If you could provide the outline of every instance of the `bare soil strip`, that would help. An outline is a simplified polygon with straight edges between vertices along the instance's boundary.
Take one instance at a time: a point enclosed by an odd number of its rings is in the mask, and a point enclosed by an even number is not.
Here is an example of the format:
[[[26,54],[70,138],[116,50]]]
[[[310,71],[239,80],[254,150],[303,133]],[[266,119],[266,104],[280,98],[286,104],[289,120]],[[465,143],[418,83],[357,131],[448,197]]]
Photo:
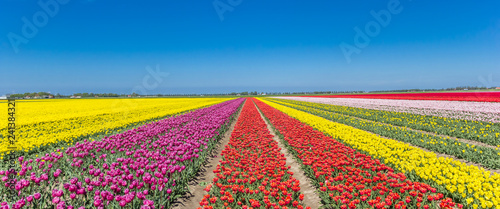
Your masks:
[[[215,176],[213,172],[219,163],[222,159],[221,153],[222,151],[228,143],[231,135],[238,120],[242,109],[242,107],[237,114],[237,116],[233,122],[228,130],[221,139],[219,146],[211,152],[215,155],[213,155],[207,159],[207,163],[202,167],[197,175],[188,183],[189,187],[189,193],[180,198],[178,198],[171,208],[174,209],[195,209],[201,206],[199,205],[204,195],[207,194],[204,189],[207,185],[212,183],[212,181]]]
[[[316,192],[316,188],[312,185],[309,179],[301,169],[300,170],[301,166],[294,160],[293,156],[288,152],[286,147],[282,144],[280,139],[275,133],[271,126],[265,118],[260,109],[256,106],[262,118],[265,122],[271,135],[274,135],[273,139],[277,142],[281,152],[285,155],[286,161],[286,165],[290,167],[290,171],[293,172],[293,177],[299,180],[300,188],[300,193],[304,195],[303,205],[306,206],[311,207],[311,209],[317,209],[322,206],[320,197]]]

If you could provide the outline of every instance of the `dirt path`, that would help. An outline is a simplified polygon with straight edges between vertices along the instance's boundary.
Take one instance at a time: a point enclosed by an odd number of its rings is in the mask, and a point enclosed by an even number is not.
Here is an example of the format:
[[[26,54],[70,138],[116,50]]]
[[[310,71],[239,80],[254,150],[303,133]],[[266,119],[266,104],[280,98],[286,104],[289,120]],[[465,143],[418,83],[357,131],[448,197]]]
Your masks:
[[[293,173],[294,178],[299,180],[300,184],[300,193],[304,195],[303,205],[306,206],[311,207],[311,209],[317,209],[322,206],[320,197],[316,192],[316,188],[312,185],[309,179],[301,169],[300,170],[301,166],[294,159],[293,155],[288,153],[287,149],[281,142],[281,141],[272,128],[272,127],[264,117],[264,116],[258,107],[254,104],[262,118],[265,122],[271,134],[275,137],[272,138],[277,142],[281,152],[285,155],[286,161],[286,165],[291,167],[290,169]]]
[[[207,163],[203,166],[201,168],[198,174],[188,183],[190,192],[180,198],[173,204],[172,209],[195,209],[201,206],[199,205],[204,195],[207,194],[205,190],[206,185],[210,184],[215,175],[213,172],[218,164],[222,160],[221,153],[222,151],[228,143],[231,135],[238,120],[242,109],[242,107],[237,114],[236,119],[232,123],[230,127],[221,140],[219,146],[212,151],[212,156],[207,159]]]

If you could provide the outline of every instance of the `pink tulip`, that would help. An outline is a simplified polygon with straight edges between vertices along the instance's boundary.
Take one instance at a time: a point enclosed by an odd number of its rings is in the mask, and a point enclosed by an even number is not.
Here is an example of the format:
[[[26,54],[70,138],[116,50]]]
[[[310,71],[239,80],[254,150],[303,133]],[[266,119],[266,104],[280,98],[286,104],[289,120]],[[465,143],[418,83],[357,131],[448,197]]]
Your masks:
[[[52,203],[57,204],[60,202],[60,198],[59,197],[55,197],[52,199]]]

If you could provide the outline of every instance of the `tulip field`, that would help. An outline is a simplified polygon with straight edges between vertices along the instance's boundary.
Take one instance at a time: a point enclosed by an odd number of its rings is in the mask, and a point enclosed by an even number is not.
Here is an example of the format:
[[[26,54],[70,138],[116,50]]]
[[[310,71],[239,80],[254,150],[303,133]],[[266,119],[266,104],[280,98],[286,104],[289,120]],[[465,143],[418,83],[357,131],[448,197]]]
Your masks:
[[[166,116],[178,114],[191,110],[219,103],[228,99],[214,98],[208,99],[125,99],[121,100],[109,99],[95,99],[73,100],[69,99],[53,100],[29,100],[18,103],[18,111],[23,113],[18,115],[17,130],[17,136],[20,139],[17,144],[18,149],[24,152],[39,153],[37,152],[48,150],[52,151],[66,145],[74,143],[80,139],[98,134],[105,134]],[[6,137],[7,120],[0,120],[0,132]],[[7,151],[5,141],[0,141],[0,156]],[[167,105],[170,108],[162,108]]]
[[[239,98],[190,98],[43,100],[19,101],[19,117],[17,150],[8,150],[6,141],[1,141],[0,154],[0,208],[70,208],[74,209],[103,208],[161,208],[187,208],[178,201],[196,201],[197,209],[266,209],[273,208],[305,209],[328,208],[355,209],[375,208],[379,209],[500,208],[500,103],[495,93],[468,93],[461,96],[451,93],[393,94]],[[199,179],[208,166],[213,166],[213,178]],[[12,154],[16,154],[14,170],[8,170],[7,161]],[[188,188],[195,182],[204,188],[194,192]],[[300,174],[292,171],[290,160],[299,165]],[[221,160],[209,165],[208,160],[220,154]],[[312,202],[306,195],[314,195],[319,202]],[[0,121],[0,127],[6,127],[5,121]]]
[[[351,98],[361,98],[384,99],[391,99],[414,100],[431,100],[462,101],[466,101],[489,102],[500,102],[500,92],[452,92],[450,93],[411,93],[389,94],[367,94],[345,95],[319,96],[311,96],[314,97]]]
[[[42,153],[30,158],[22,156],[17,159],[18,166],[15,186],[19,199],[12,204],[12,208],[119,208],[131,208],[150,207],[163,208],[168,207],[178,194],[183,192],[187,179],[195,174],[211,149],[215,146],[217,140],[234,118],[236,112],[242,102],[242,98],[218,104],[181,115],[157,121],[96,141],[82,140],[64,149],[58,149],[53,152]],[[4,169],[0,171],[3,183],[8,181],[9,171]],[[7,185],[1,185],[0,194],[4,197],[7,193]],[[207,101],[199,100],[197,106],[202,106]],[[6,202],[2,202],[2,208],[8,207]]]
[[[217,173],[217,177],[213,179],[214,186],[209,185],[207,189],[209,193],[199,205],[210,206],[214,208],[223,208],[227,207],[236,208],[250,208],[290,206],[294,208],[304,208],[300,203],[300,189],[298,181],[292,177],[291,173],[285,165],[285,158],[280,152],[276,141],[273,140],[265,123],[259,114],[257,109],[251,100],[247,100],[232,135],[228,146],[221,152],[224,159],[214,172]]]

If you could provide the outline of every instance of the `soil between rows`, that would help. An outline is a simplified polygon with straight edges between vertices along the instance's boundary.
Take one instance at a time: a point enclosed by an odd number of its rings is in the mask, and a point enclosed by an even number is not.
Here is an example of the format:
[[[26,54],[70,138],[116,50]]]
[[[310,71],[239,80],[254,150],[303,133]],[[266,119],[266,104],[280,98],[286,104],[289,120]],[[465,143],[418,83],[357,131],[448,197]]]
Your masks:
[[[189,193],[180,198],[178,198],[171,208],[175,209],[192,209],[200,207],[199,203],[202,200],[203,196],[207,194],[204,188],[211,183],[215,175],[213,172],[222,159],[221,153],[229,141],[232,133],[236,124],[239,119],[242,109],[242,107],[237,114],[236,118],[232,123],[228,130],[221,139],[220,144],[217,148],[213,150],[213,156],[207,159],[207,163],[201,168],[199,173],[189,182]],[[271,125],[266,121],[264,116],[258,107],[256,106],[262,119],[264,120],[268,128],[269,132],[273,135],[273,139],[277,142],[281,152],[285,155],[287,165],[293,173],[293,177],[299,180],[300,184],[300,193],[304,195],[303,205],[306,206],[311,207],[311,209],[317,209],[322,206],[320,197],[316,192],[316,188],[311,183],[309,179],[300,168],[301,166],[296,162],[291,154],[287,150],[273,130]],[[424,148],[407,143],[404,143],[410,146],[418,148],[428,152],[433,152],[439,157],[449,157],[464,163],[484,168],[481,165],[474,163],[445,154],[430,151]],[[500,173],[500,170],[486,169],[485,170],[495,173]],[[383,138],[389,139],[391,138],[386,137],[367,131],[366,132],[371,133]]]
[[[254,103],[262,119],[264,120],[271,135],[273,135],[273,139],[277,142],[281,152],[285,155],[286,161],[286,165],[291,167],[290,169],[293,173],[294,178],[299,180],[300,188],[300,193],[304,195],[304,199],[302,202],[304,206],[308,206],[312,209],[317,209],[322,206],[320,197],[316,192],[316,188],[311,184],[310,180],[300,168],[301,166],[294,159],[292,155],[288,152],[286,147],[282,144],[280,138],[276,134],[272,128],[271,124],[269,124],[267,120],[265,120],[264,116],[256,104]]]
[[[222,159],[221,153],[222,151],[228,143],[232,133],[236,124],[239,119],[241,112],[243,108],[240,108],[235,119],[230,126],[228,130],[221,139],[219,145],[212,152],[213,155],[209,158],[207,158],[207,163],[201,167],[197,175],[188,183],[189,187],[189,192],[183,196],[177,199],[175,203],[170,207],[173,209],[195,209],[201,206],[198,204],[200,203],[204,195],[207,194],[204,189],[208,184],[212,183],[213,178],[215,177],[215,173],[213,173],[219,163]]]
[[[199,173],[188,183],[189,187],[189,193],[177,199],[175,203],[173,204],[172,209],[192,209],[200,207],[199,203],[206,194],[205,187],[212,182],[213,178],[216,177],[213,172],[222,159],[221,152],[229,142],[231,135],[238,120],[242,109],[241,108],[237,114],[237,118],[233,122],[228,130],[224,135],[220,142],[220,145],[213,151],[214,155],[206,160],[209,161],[201,168]],[[291,166],[290,171],[294,172],[293,177],[299,180],[300,184],[300,193],[304,195],[303,205],[311,207],[311,209],[317,209],[321,206],[321,200],[316,192],[316,188],[311,184],[309,179],[300,168],[300,165],[294,160],[292,155],[288,153],[286,148],[280,141],[279,137],[274,132],[271,126],[264,118],[261,111],[256,106],[262,119],[266,124],[271,135],[273,135],[273,139],[278,143],[278,147],[281,149],[281,153],[285,154],[287,166]]]

